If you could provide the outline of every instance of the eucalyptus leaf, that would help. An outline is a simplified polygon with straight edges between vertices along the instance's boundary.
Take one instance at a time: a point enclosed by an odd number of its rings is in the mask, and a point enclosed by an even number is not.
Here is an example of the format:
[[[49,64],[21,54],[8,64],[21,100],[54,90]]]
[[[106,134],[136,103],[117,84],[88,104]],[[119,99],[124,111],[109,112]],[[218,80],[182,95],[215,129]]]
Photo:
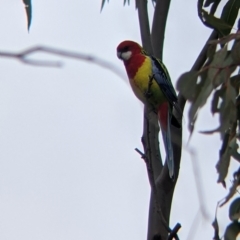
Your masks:
[[[104,6],[105,6],[105,3],[110,1],[108,0],[102,0],[101,9],[100,11],[102,11]]]
[[[212,130],[199,131],[199,133],[210,135],[220,131],[220,127],[217,128]]]
[[[240,6],[240,1],[238,0],[229,0],[225,5],[222,12],[221,17],[222,20],[230,26],[230,28],[228,29],[222,29],[221,34],[222,32],[222,36],[225,36],[229,34],[235,22],[238,15],[238,13]]]
[[[231,56],[233,60],[233,63],[236,64],[240,65],[240,41],[238,38],[234,43],[231,50]]]
[[[218,178],[217,182],[220,183],[224,183],[224,181],[227,175],[230,162],[231,152],[231,150],[228,146],[227,148],[223,154],[219,156],[221,157],[220,158],[216,166],[217,171],[219,175],[218,174]]]
[[[204,7],[209,7],[212,3],[219,2],[219,0],[206,0],[204,4]]]
[[[212,225],[214,229],[214,238],[212,239],[216,240],[220,240],[219,233],[219,227],[216,215],[215,218],[212,224]]]
[[[198,0],[197,6],[198,8],[198,13],[199,17],[201,20],[202,21],[203,21],[202,16],[202,11],[204,0]]]
[[[225,231],[224,236],[224,240],[236,240],[238,235],[240,232],[240,223],[235,221],[235,222],[232,223],[228,225]]]
[[[236,145],[236,137],[235,137],[230,140],[230,135],[227,134],[228,138],[225,138],[224,141],[226,142],[227,146],[222,146],[222,148],[220,152],[220,158],[216,166],[217,171],[219,175],[218,177],[218,181],[216,182],[223,183],[227,175],[230,161],[231,156],[234,149]]]
[[[32,17],[32,5],[31,0],[23,0],[23,4],[24,2],[27,18],[27,24],[28,30],[30,29]]]
[[[195,99],[196,95],[196,91],[198,86],[197,87],[198,72],[196,71],[189,71],[191,72],[187,72],[181,75],[177,82],[177,89],[187,100],[192,101]]]
[[[231,204],[229,208],[229,217],[231,221],[238,220],[240,217],[240,198],[238,198],[234,200]]]
[[[225,89],[223,88],[220,89],[215,91],[215,92],[212,99],[211,106],[211,110],[212,114],[214,114],[220,111],[219,106],[218,108],[220,96],[222,98],[225,91]]]
[[[211,60],[212,60],[216,52],[217,44],[209,44],[207,52],[207,57]]]
[[[188,127],[191,133],[193,130],[194,124],[196,120],[199,109],[203,106],[204,106],[207,100],[214,88],[212,83],[209,78],[208,79],[205,72],[204,72],[200,75],[201,79],[201,82],[200,82],[198,90],[199,90],[198,94],[196,98],[193,102],[190,107],[189,114],[189,125]]]
[[[220,33],[223,37],[225,32],[226,33],[228,30],[230,33],[232,26],[228,24],[223,20],[214,16],[215,15],[210,14],[206,11],[202,9],[202,15],[204,24],[209,27],[216,30],[219,34]]]
[[[233,61],[232,56],[230,51],[228,51],[226,46],[216,52],[210,65],[209,66],[208,75],[209,79],[211,79],[214,86],[214,88],[216,88],[223,83],[229,82],[228,81],[229,79],[231,74],[236,68],[237,67],[233,65]]]
[[[130,3],[130,0],[124,0],[124,7],[127,2],[129,6]]]
[[[240,74],[233,76],[230,78],[230,83],[231,81],[232,86],[238,89],[240,86]]]
[[[238,185],[239,187],[240,179],[240,169],[237,170],[239,171],[234,172],[233,176],[234,180],[232,182],[232,186],[231,186],[227,195],[224,200],[220,205],[220,207],[221,207],[229,201],[235,194],[237,190]]]
[[[238,145],[236,142],[235,144],[232,148],[231,155],[233,158],[239,162],[240,162],[240,155],[238,151],[239,146]]]
[[[209,64],[208,77],[212,82],[215,87],[216,87],[223,82],[220,80],[222,79],[222,75],[219,75],[220,70],[226,57],[228,52],[227,47],[224,47],[216,52],[210,65]]]
[[[221,136],[223,136],[228,129],[232,126],[233,122],[235,122],[236,121],[237,113],[235,105],[236,99],[236,92],[234,88],[231,84],[228,84],[227,88],[223,97],[223,100],[220,106],[219,114],[220,120],[220,128]]]

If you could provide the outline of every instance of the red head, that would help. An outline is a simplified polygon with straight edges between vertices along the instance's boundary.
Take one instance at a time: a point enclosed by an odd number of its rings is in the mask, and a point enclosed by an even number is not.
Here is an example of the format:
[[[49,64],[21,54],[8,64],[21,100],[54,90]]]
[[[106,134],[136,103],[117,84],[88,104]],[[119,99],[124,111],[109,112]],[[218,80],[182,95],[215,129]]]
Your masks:
[[[118,58],[124,61],[128,61],[132,56],[137,54],[141,54],[142,50],[142,47],[137,43],[133,41],[127,40],[120,43],[117,48],[117,54]]]

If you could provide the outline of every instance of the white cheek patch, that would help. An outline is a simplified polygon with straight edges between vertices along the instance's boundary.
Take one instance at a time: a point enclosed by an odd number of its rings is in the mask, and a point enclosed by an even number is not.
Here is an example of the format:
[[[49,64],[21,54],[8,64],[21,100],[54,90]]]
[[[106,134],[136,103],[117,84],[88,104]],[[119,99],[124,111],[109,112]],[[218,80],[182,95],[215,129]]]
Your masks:
[[[126,51],[128,52],[123,52],[121,55],[122,59],[125,60],[129,60],[132,54],[132,52],[130,51]]]

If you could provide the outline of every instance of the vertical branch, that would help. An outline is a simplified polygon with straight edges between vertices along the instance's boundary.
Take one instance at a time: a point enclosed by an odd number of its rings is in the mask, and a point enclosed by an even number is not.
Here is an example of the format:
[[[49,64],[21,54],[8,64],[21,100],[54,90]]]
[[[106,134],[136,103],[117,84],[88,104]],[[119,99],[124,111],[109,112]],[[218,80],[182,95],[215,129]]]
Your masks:
[[[144,149],[144,151],[148,159],[149,163],[149,167],[153,169],[150,170],[153,171],[154,179],[154,184],[163,167],[160,153],[158,136],[159,132],[159,128],[157,116],[153,111],[151,106],[146,106],[145,104],[144,109],[144,119],[143,134],[142,141]]]
[[[140,32],[141,36],[142,44],[144,48],[148,53],[152,55],[153,53],[150,30],[148,13],[147,2],[147,0],[136,0],[136,6],[137,4],[139,22],[140,28]]]
[[[156,1],[156,3],[153,20],[152,29],[152,41],[153,49],[154,53],[157,58],[162,59],[165,30],[167,18],[171,0],[162,0],[160,1]]]
[[[160,171],[154,171],[156,174],[155,182],[157,190],[157,196],[151,195],[149,210],[148,233],[147,239],[150,240],[154,239],[156,236],[160,236],[160,239],[167,239],[168,235],[168,231],[162,223],[161,219],[154,205],[155,200],[159,203],[164,219],[168,225],[169,224],[171,204],[174,188],[176,182],[171,180],[169,176],[167,164],[165,163],[164,167],[161,167]],[[168,11],[170,4],[170,0],[163,0],[155,2],[156,4],[152,28],[151,41],[153,45],[154,55],[162,60],[163,45],[164,39],[164,35]],[[179,165],[175,163],[175,173],[176,171],[178,176]],[[175,149],[173,144],[173,151]],[[176,153],[174,152],[174,159]],[[156,157],[153,161],[155,160],[157,161]],[[180,160],[181,153],[179,157]],[[174,177],[177,179],[177,176]]]
[[[144,106],[144,121],[142,141],[145,153],[147,158],[150,162],[150,166],[153,168],[152,171],[154,175],[153,178],[149,177],[149,179],[153,179],[155,180],[160,173],[162,168],[162,163],[160,154],[158,137],[159,131],[158,121],[154,113],[153,115],[151,106]],[[137,0],[137,4],[139,20],[141,34],[143,46],[148,52],[148,53],[152,54],[152,48],[150,32],[149,21],[147,9],[147,0]],[[152,185],[156,183],[151,183]]]
[[[151,109],[149,106],[145,106],[144,117],[144,128],[142,140],[145,152],[154,176],[150,176],[149,179],[154,179],[154,183],[151,183],[151,194],[149,210],[148,233],[147,239],[152,240],[157,236],[163,239],[167,239],[169,229],[168,225],[169,223],[171,204],[175,183],[169,178],[168,169],[165,164],[164,172],[159,148],[158,136],[159,132],[158,121],[156,117],[151,117]],[[162,51],[164,38],[164,34],[169,5],[170,5],[170,0],[165,0],[157,1],[154,17],[152,35],[151,39],[147,7],[147,0],[138,0],[137,3],[138,12],[140,28],[143,46],[150,54],[153,54],[152,42],[154,41],[154,51],[156,56],[162,58]],[[175,164],[175,168],[179,169],[179,165]],[[180,160],[181,153],[180,151],[179,158]],[[158,184],[159,177],[161,180]]]
[[[156,115],[154,115],[150,106],[145,106],[144,111],[144,121],[142,141],[144,149],[147,159],[149,167],[152,168],[150,172],[148,169],[148,174],[154,174],[151,176],[149,176],[151,187],[151,193],[149,211],[149,220],[148,226],[150,226],[151,230],[150,232],[153,233],[165,232],[165,238],[167,235],[166,226],[162,225],[163,219],[161,219],[159,212],[163,211],[158,201],[157,195],[158,195],[156,186],[155,182],[161,171],[163,167],[159,147],[159,143],[158,139],[159,131],[158,121]],[[153,54],[151,38],[147,8],[147,0],[136,0],[137,4],[139,21],[142,43],[143,47],[149,54]],[[149,229],[148,231],[148,239],[152,239],[152,234],[149,235]],[[154,223],[157,223],[157,227]],[[159,230],[156,232],[156,228]],[[154,220],[157,219],[157,221]]]
[[[169,177],[167,164],[162,165],[158,139],[159,130],[157,118],[151,116],[151,109],[149,106],[145,106],[144,113],[144,127],[142,140],[146,157],[148,159],[152,174],[154,175],[149,177],[151,186],[151,194],[149,210],[148,229],[147,239],[150,240],[157,238],[162,239],[167,239],[168,235],[168,230],[165,226],[169,224],[170,217],[171,205],[174,191],[179,172],[181,158],[182,136],[182,129],[177,129],[171,126],[171,132],[174,155],[175,175],[175,181],[172,181]],[[164,41],[164,36],[168,12],[171,0],[160,0],[156,2],[152,28],[152,34],[150,34],[149,19],[147,9],[147,0],[136,0],[138,11],[139,22],[142,42],[144,48],[149,54],[153,54],[162,60],[162,56]],[[207,59],[206,55],[208,47],[206,43],[192,68],[195,70],[199,70]],[[178,100],[179,106],[183,111],[186,101],[183,96],[179,95]],[[217,38],[216,32],[213,32],[208,40]],[[182,116],[177,116],[180,121],[182,120]],[[159,208],[162,213],[163,217],[159,213]],[[180,115],[176,112],[174,112],[175,115]],[[166,224],[163,224],[163,218]]]

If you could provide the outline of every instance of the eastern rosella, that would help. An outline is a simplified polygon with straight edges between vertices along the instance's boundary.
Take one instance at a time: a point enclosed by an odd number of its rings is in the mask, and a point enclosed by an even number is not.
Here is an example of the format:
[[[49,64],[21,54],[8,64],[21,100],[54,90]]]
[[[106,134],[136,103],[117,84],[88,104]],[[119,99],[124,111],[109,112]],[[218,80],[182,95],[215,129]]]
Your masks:
[[[158,59],[154,57],[147,54],[144,50],[138,43],[131,41],[124,41],[118,45],[117,50],[117,55],[119,59],[123,60],[129,80],[131,87],[137,98],[141,100],[145,104],[150,104],[157,113],[163,138],[165,148],[166,156],[169,171],[169,175],[172,179],[174,176],[174,160],[172,144],[171,140],[170,123],[180,128],[180,124],[177,121],[172,114],[172,110],[175,105],[177,101],[177,96],[172,84],[170,77],[166,68],[162,62]]]

